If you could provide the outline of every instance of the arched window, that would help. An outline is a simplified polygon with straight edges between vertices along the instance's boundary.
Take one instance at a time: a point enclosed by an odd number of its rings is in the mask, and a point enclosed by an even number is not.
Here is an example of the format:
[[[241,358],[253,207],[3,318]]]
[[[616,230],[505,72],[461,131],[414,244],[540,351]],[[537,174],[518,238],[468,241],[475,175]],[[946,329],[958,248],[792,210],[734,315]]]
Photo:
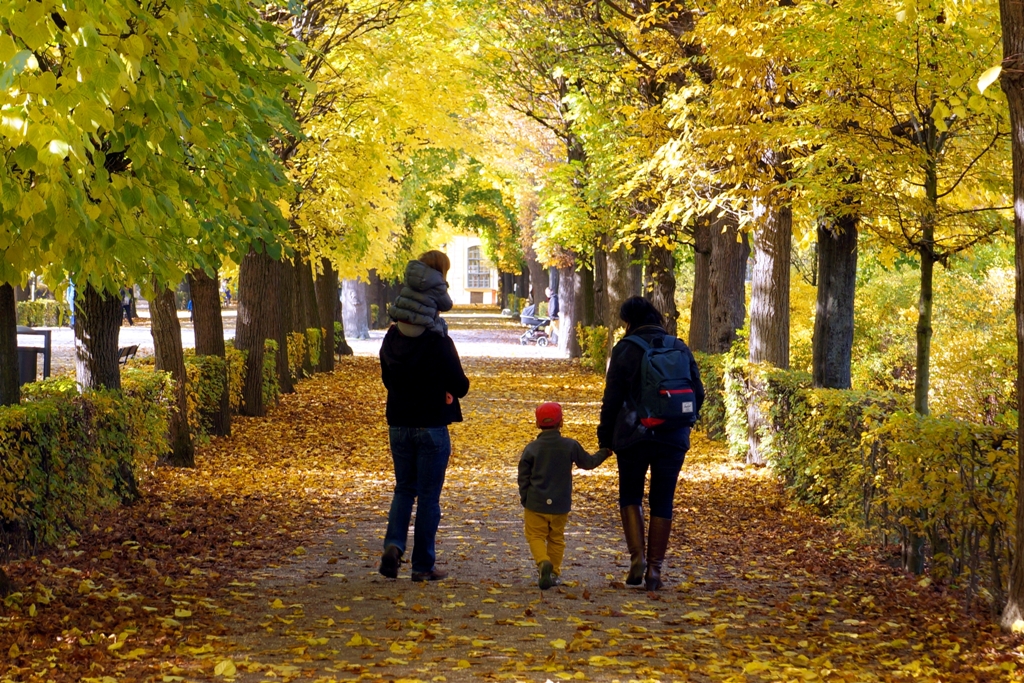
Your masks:
[[[491,271],[490,264],[484,259],[480,246],[470,246],[467,251],[467,289],[491,289]]]

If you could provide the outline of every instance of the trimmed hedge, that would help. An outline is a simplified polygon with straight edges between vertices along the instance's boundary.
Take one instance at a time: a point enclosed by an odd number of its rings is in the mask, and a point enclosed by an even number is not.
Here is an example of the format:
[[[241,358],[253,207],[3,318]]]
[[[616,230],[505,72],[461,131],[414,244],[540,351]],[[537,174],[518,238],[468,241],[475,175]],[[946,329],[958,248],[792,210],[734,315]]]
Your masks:
[[[705,397],[695,429],[702,431],[711,439],[720,440],[725,439],[726,413],[724,399],[724,381],[721,356],[706,354],[695,351],[694,356],[699,369],[702,383],[705,389]]]
[[[326,334],[326,330],[321,328],[308,328],[306,331],[306,340],[310,358],[310,362],[314,369],[318,368],[320,364],[323,345]]]
[[[298,381],[307,376],[304,367],[307,357],[314,370],[319,366],[321,351],[325,331],[318,328],[309,328],[302,332],[292,332],[287,334],[287,344],[289,372],[294,381]]]
[[[266,339],[264,345],[264,349],[262,379],[262,385],[263,401],[265,406],[275,405],[279,402],[280,394],[280,385],[277,370],[277,361],[278,343],[274,340],[270,339]],[[247,353],[245,353],[245,361],[247,362]]]
[[[39,327],[55,327],[68,325],[70,318],[70,309],[66,303],[50,299],[40,299],[33,301],[25,301],[16,303],[17,324],[22,326]]]
[[[133,360],[121,373],[122,391],[97,391],[80,394],[75,379],[65,376],[23,385],[21,405],[0,408],[0,558],[25,551],[41,543],[53,543],[69,531],[80,528],[92,514],[138,497],[137,481],[168,449],[168,419],[173,406],[173,382],[168,372],[155,372],[153,356]],[[226,377],[233,412],[240,407],[247,354],[228,344],[225,358],[198,356],[191,350],[186,350],[188,424],[195,439],[209,438],[209,414],[219,409],[221,392]],[[266,340],[263,368],[263,394],[268,405],[277,401],[280,394],[276,366],[277,343]]]
[[[928,572],[934,579],[964,585],[969,595],[980,594],[998,609],[1003,603],[1012,554],[1017,469],[1016,424],[980,425],[959,420],[913,414],[908,396],[893,393],[813,389],[806,374],[733,362],[725,371],[726,422],[731,451],[738,456],[761,455],[779,474],[795,498],[885,544],[899,542],[907,565],[913,552],[922,551]]]
[[[211,431],[212,415],[220,410],[220,400],[226,369],[229,388],[229,401],[232,412],[237,412],[241,403],[245,364],[247,354],[234,348],[230,341],[226,346],[226,360],[215,356],[196,356],[194,349],[184,349],[184,359],[187,379],[186,386],[186,401],[189,429],[193,439],[200,443],[207,441]],[[129,368],[152,372],[155,362],[153,355],[130,360]]]
[[[19,405],[0,408],[0,553],[6,556],[42,543],[53,543],[68,531],[80,528],[91,514],[137,497],[136,482],[167,447],[167,424],[172,386],[168,374],[127,369],[122,378],[124,392],[98,391],[79,395],[73,381],[61,379],[26,385],[25,402]]]
[[[287,334],[287,352],[289,371],[293,381],[297,381],[304,376],[303,367],[307,354],[307,342],[306,335],[301,332],[292,332]]]
[[[609,338],[609,329],[604,326],[584,326],[580,323],[576,323],[577,339],[581,349],[581,364],[585,367],[600,375],[605,375],[610,351]]]

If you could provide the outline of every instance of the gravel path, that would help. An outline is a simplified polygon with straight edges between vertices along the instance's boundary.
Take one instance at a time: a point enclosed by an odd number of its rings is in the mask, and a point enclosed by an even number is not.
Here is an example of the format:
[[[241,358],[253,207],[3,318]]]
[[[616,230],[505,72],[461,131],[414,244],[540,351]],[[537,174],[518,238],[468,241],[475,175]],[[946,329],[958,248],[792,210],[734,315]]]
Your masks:
[[[525,328],[508,321],[488,325],[482,329],[463,329],[460,325],[473,325],[475,319],[492,322],[496,316],[485,315],[459,314],[456,318],[460,327],[453,326],[450,333],[462,357],[561,358],[565,355],[555,347],[540,348],[535,344],[521,346],[519,338]],[[68,327],[37,328],[51,331],[51,375],[57,375],[74,372],[75,339],[73,331]],[[118,347],[137,345],[139,356],[153,355],[154,351],[148,310],[143,304],[133,326],[123,324],[119,331]],[[377,355],[386,330],[371,330],[369,340],[348,340],[356,355]],[[195,336],[188,312],[180,311],[178,315],[182,330],[182,343],[184,348],[195,348]],[[237,310],[227,309],[223,316],[225,340],[234,339]],[[22,337],[18,343],[25,345],[43,345],[39,337]],[[40,357],[37,377],[42,380],[42,361]]]

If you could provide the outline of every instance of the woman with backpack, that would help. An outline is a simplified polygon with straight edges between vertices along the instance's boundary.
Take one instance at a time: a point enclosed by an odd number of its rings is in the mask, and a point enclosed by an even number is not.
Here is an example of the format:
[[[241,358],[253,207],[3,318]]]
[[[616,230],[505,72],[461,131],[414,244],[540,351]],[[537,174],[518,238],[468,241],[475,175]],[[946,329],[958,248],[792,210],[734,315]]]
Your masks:
[[[619,503],[625,538],[630,555],[630,569],[625,582],[630,585],[644,583],[647,591],[662,589],[661,570],[669,542],[676,484],[690,441],[690,432],[704,399],[704,390],[694,356],[683,341],[667,334],[661,313],[643,297],[632,297],[622,304],[619,315],[626,326],[626,335],[613,348],[608,370],[597,435],[600,447],[613,449],[617,457],[619,480]],[[649,498],[650,520],[645,539],[644,517],[642,507],[647,470],[651,472]]]

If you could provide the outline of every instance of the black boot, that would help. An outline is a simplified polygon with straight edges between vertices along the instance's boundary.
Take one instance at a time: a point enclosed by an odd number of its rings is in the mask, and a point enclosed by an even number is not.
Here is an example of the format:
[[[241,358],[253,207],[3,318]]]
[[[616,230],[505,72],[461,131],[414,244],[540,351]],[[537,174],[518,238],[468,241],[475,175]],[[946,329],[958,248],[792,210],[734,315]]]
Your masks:
[[[645,567],[645,554],[644,521],[642,508],[638,505],[620,507],[622,523],[627,546],[630,553],[630,569],[625,582],[629,585],[639,585],[643,579]]]
[[[400,566],[402,553],[396,545],[387,545],[382,555],[378,573],[388,578],[397,578],[399,567]]]
[[[670,537],[672,521],[671,519],[651,516],[650,520],[647,543],[648,561],[644,580],[646,589],[650,591],[656,591],[664,587],[661,578],[661,570]]]

